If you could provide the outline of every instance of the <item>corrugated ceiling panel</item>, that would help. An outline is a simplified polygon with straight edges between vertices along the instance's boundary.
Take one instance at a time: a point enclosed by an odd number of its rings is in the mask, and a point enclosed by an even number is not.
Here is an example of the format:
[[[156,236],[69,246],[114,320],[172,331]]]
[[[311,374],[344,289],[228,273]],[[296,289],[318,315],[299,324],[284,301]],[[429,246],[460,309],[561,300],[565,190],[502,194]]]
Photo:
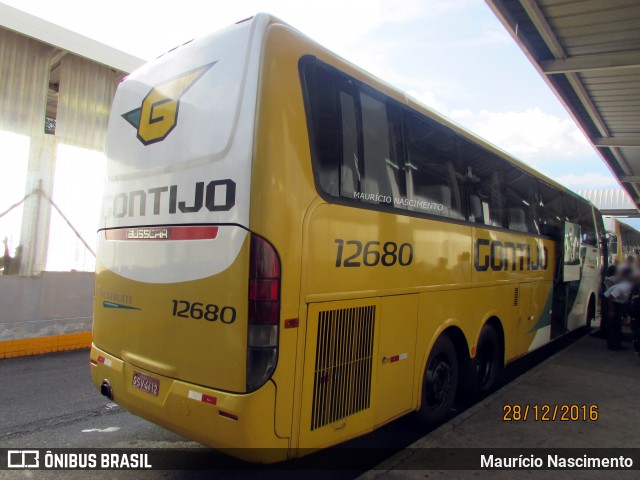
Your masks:
[[[570,2],[558,5],[548,5],[548,2],[539,2],[546,18],[564,49],[567,55],[582,55],[621,52],[640,48],[640,31],[637,26],[640,15],[640,11],[637,0],[588,0],[579,2]]]
[[[627,192],[622,189],[597,189],[595,190],[580,190],[578,193],[589,200],[598,208],[602,210],[626,210],[635,211],[637,208],[634,203],[629,197]]]
[[[104,150],[109,111],[117,85],[118,74],[108,67],[87,60],[73,55],[67,55],[62,61],[61,70],[56,134],[61,142],[99,150]]]
[[[42,134],[44,130],[44,118],[48,85],[49,63],[53,48],[13,32],[0,28],[0,130],[12,131],[18,133],[28,135]]]

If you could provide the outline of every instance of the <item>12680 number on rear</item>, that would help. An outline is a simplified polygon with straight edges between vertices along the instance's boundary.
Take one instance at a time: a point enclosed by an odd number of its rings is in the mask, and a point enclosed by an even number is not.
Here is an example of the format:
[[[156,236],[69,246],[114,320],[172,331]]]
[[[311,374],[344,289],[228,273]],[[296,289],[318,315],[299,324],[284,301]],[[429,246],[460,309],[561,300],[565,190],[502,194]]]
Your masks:
[[[184,300],[172,300],[173,306],[172,314],[174,317],[191,318],[198,320],[203,319],[212,322],[219,321],[225,324],[231,324],[235,322],[236,316],[236,312],[235,308],[228,306],[220,307],[214,304],[206,304],[198,302],[191,302]]]

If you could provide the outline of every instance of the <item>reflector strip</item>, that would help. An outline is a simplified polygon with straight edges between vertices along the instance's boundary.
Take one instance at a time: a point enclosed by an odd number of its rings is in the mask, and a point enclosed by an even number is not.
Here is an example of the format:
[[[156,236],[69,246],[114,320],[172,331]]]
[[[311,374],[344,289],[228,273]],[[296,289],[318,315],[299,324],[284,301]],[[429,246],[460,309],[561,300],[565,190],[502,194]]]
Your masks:
[[[188,398],[210,404],[215,405],[217,404],[217,398],[213,396],[190,390],[189,390],[188,394]]]
[[[106,240],[150,240],[154,241],[171,240],[194,240],[213,239],[217,238],[219,227],[215,226],[173,226],[169,227],[150,227],[122,228],[105,230],[105,236]]]
[[[289,319],[285,320],[285,328],[297,328],[299,325],[299,319],[297,318],[293,318],[295,319]]]
[[[108,367],[109,367],[112,365],[112,361],[109,359],[104,358],[106,357],[100,356],[98,358],[98,362],[102,363]]]
[[[401,353],[403,354],[395,355],[389,358],[389,362],[391,363],[402,360],[406,360],[408,358],[408,354],[406,353]]]
[[[238,416],[234,414],[226,412],[220,410],[219,413],[219,415],[233,420],[238,420]]]

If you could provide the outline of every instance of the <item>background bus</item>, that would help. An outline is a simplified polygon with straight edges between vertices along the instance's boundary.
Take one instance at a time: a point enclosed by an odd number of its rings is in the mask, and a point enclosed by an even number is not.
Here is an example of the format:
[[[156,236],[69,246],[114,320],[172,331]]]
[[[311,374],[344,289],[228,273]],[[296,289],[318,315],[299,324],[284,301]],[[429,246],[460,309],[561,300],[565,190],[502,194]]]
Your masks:
[[[253,461],[278,461],[347,440],[413,411],[426,423],[444,420],[456,395],[483,393],[494,388],[503,365],[590,321],[595,317],[599,288],[601,216],[588,202],[320,46],[276,18],[262,14],[180,47],[131,74],[116,91],[108,132],[109,181],[105,197],[97,263],[92,378],[102,392],[132,412],[204,444]]]
[[[625,258],[630,255],[637,256],[640,252],[640,233],[636,229],[614,217],[609,216],[605,216],[604,221],[608,236],[608,244],[609,262],[622,263]]]

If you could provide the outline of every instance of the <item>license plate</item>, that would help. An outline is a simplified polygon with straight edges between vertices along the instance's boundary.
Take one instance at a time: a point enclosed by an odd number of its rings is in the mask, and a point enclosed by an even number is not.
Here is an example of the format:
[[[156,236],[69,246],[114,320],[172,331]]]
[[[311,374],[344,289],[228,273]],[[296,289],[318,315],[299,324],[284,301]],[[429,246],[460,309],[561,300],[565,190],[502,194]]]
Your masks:
[[[141,390],[154,396],[158,396],[159,386],[160,382],[159,379],[150,376],[137,371],[134,371],[132,382],[133,386]]]

